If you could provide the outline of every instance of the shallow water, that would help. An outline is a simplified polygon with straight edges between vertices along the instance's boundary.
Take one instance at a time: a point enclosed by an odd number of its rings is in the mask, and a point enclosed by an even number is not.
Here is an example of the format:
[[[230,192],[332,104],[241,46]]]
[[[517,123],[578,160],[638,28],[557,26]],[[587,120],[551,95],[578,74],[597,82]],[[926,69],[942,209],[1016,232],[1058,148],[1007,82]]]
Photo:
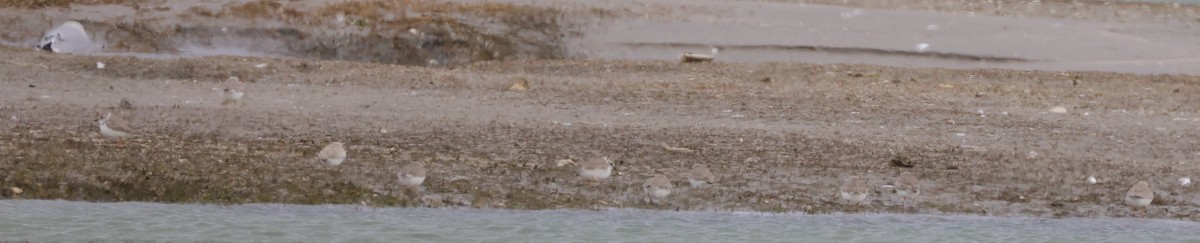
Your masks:
[[[4,200],[0,205],[0,239],[45,241],[128,240],[333,241],[437,241],[540,242],[587,241],[676,242],[820,241],[853,242],[941,242],[983,241],[1008,242],[1200,242],[1200,223],[1149,219],[1041,219],[1037,218],[882,214],[815,215],[747,213],[653,211],[620,209],[596,211],[563,210],[533,211],[469,209],[376,208],[339,205],[310,206],[262,204],[228,206],[180,204],[128,203],[98,203],[34,200]]]
[[[1173,3],[1192,4],[1196,4],[1200,5],[1200,0],[1126,0],[1124,1],[1133,2],[1152,2],[1169,3]]]

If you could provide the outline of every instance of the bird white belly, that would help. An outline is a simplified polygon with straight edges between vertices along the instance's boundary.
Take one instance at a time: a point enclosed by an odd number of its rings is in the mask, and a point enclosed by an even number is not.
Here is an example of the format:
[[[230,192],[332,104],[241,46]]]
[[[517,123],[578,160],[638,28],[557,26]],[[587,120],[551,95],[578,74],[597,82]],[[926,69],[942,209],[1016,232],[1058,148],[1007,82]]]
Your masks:
[[[126,137],[130,134],[112,129],[108,126],[105,124],[101,124],[100,127],[100,133],[106,138],[111,139],[115,139],[125,137]]]
[[[590,179],[604,179],[609,177],[611,173],[612,168],[606,168],[604,169],[580,169],[579,173],[582,177]]]
[[[864,200],[865,200],[866,194],[864,193],[859,193],[841,192],[841,197],[845,200],[853,202],[860,202]]]
[[[228,92],[224,92],[224,96],[225,100],[230,101],[235,101],[239,100],[244,96],[244,92],[238,91],[226,91]]]
[[[689,182],[692,187],[699,187],[704,185],[708,183],[706,181],[691,179],[693,178],[689,178]]]
[[[670,193],[670,190],[665,189],[663,188],[651,187],[646,189],[647,194],[654,198],[658,198],[659,199],[667,197]]]
[[[1132,206],[1143,207],[1145,207],[1151,204],[1152,199],[1148,198],[1134,197],[1126,197],[1126,203]]]
[[[345,158],[327,158],[329,159],[325,159],[325,161],[328,165],[335,166],[339,165],[343,162]]]
[[[422,184],[425,179],[425,177],[419,177],[408,175],[403,175],[399,176],[399,183],[404,186],[417,186]]]

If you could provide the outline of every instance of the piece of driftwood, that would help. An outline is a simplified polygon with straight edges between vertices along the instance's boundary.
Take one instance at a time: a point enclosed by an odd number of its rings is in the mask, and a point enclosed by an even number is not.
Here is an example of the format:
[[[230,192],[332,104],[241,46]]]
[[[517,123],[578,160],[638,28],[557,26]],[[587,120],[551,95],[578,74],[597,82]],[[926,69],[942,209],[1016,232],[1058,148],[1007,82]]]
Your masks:
[[[711,55],[701,54],[697,54],[689,52],[682,54],[682,62],[712,62],[715,57]]]
[[[719,48],[713,46],[711,54],[698,54],[690,52],[684,53],[681,58],[681,61],[686,63],[697,62],[712,62],[715,58],[718,52],[719,52]]]

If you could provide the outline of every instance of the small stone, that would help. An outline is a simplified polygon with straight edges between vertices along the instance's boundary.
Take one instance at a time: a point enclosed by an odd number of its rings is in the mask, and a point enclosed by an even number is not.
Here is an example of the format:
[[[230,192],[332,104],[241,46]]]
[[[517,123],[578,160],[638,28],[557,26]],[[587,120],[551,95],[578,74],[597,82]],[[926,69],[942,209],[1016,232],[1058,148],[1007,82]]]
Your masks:
[[[133,109],[133,105],[131,101],[125,98],[121,98],[123,99],[119,102],[119,106],[120,108],[129,110]]]
[[[1056,113],[1066,113],[1068,112],[1067,108],[1066,108],[1062,106],[1056,106],[1049,109],[1049,112]]]
[[[12,187],[11,190],[13,194],[19,194],[23,193],[23,190],[17,187]]]
[[[911,168],[915,166],[915,161],[905,156],[895,156],[888,162],[893,166],[907,168]]]

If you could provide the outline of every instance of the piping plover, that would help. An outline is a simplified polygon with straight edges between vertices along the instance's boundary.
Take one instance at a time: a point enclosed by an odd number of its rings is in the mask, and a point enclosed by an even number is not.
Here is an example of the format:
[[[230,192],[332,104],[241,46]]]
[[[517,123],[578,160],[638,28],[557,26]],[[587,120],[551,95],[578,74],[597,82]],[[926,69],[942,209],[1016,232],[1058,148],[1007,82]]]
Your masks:
[[[671,192],[673,185],[665,175],[657,174],[643,182],[643,188],[646,194],[646,200],[653,204],[656,204],[663,201]]]
[[[57,27],[46,32],[35,47],[57,53],[65,53],[86,54],[92,52],[93,48],[90,38],[80,23],[75,21],[68,21]]]
[[[859,176],[851,176],[840,189],[840,195],[843,200],[845,200],[846,204],[861,206],[868,193],[868,189],[865,182]]]
[[[897,194],[903,198],[906,205],[910,207],[916,206],[916,197],[920,194],[921,188],[917,177],[908,172],[903,172],[897,179],[894,185],[894,188]]]
[[[606,157],[602,157],[598,158],[595,158],[585,161],[581,165],[580,163],[578,173],[580,176],[593,182],[602,180],[610,177],[613,169],[613,163]]]
[[[238,77],[231,77],[222,83],[221,93],[223,98],[222,105],[237,104],[244,95],[243,84]]]
[[[1154,194],[1146,181],[1140,181],[1130,188],[1126,194],[1125,200],[1126,204],[1130,206],[1132,214],[1139,217],[1144,217],[1146,212],[1146,207],[1151,204],[1154,197]],[[1141,213],[1139,214],[1137,209],[1141,209]]]
[[[325,163],[331,166],[336,166],[341,164],[345,160],[347,156],[347,152],[344,147],[344,144],[340,142],[333,142],[326,146],[318,153],[318,157],[320,161]]]
[[[401,168],[401,170],[397,173],[398,179],[399,184],[403,186],[411,188],[416,189],[423,183],[426,178],[427,171],[425,167],[423,162],[413,162]]]
[[[688,175],[689,184],[693,187],[698,187],[710,184],[714,184],[717,178],[706,165],[702,164],[694,164],[691,170]]]
[[[118,143],[122,143],[124,138],[132,135],[133,130],[129,123],[118,114],[114,114],[113,112],[108,112],[101,116],[97,113],[100,118],[96,119],[102,136],[108,139],[115,139]]]

